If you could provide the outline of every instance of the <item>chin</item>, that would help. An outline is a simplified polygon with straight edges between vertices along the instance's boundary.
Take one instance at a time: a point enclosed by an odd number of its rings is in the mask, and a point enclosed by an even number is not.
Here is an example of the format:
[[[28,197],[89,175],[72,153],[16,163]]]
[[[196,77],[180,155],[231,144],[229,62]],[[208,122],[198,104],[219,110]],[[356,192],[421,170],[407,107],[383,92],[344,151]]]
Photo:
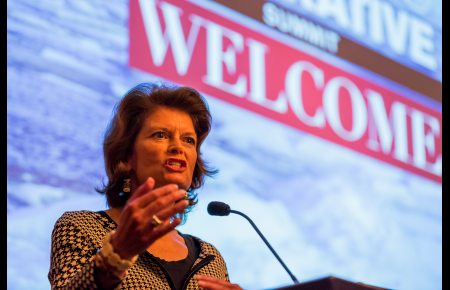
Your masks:
[[[177,184],[181,190],[182,189],[186,190],[190,187],[191,183],[191,182],[186,181],[186,178],[182,178],[179,176],[168,176],[166,179],[165,184]]]

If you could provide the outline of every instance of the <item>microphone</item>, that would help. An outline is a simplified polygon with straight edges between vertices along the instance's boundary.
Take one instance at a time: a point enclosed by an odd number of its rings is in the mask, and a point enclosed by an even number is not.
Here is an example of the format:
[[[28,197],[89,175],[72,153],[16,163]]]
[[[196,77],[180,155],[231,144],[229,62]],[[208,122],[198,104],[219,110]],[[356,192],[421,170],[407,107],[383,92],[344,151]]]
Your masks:
[[[295,284],[298,284],[299,282],[295,276],[291,272],[263,235],[254,223],[248,216],[241,212],[231,209],[229,205],[225,203],[217,201],[212,201],[207,205],[207,210],[210,215],[219,216],[228,216],[231,212],[242,216],[247,219],[271,251],[287,272]]]
[[[213,201],[208,204],[207,210],[210,215],[221,216],[228,216],[231,210],[229,205],[225,203],[216,201]]]

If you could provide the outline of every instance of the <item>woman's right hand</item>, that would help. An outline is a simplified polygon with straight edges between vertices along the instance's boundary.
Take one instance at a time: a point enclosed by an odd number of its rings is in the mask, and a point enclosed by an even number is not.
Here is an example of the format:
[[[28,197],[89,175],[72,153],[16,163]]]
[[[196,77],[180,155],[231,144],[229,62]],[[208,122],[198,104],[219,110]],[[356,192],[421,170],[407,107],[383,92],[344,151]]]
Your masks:
[[[156,240],[171,231],[182,222],[179,218],[171,218],[177,213],[182,213],[188,205],[188,201],[184,199],[185,191],[179,188],[174,184],[167,185],[154,189],[155,182],[153,178],[148,178],[146,182],[139,187],[128,200],[121,213],[116,231],[111,238],[111,243],[116,253],[123,259],[130,259],[134,256],[144,252]],[[164,223],[155,226],[152,222],[154,214]]]

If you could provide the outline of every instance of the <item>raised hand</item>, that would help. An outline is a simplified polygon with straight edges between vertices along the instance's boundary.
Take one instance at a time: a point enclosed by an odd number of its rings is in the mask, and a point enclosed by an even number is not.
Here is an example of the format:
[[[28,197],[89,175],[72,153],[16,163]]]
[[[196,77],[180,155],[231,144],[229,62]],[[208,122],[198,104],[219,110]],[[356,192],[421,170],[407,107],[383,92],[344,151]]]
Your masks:
[[[111,238],[111,243],[116,253],[123,259],[129,259],[134,256],[144,252],[156,240],[171,231],[182,221],[178,218],[171,218],[177,213],[182,213],[188,205],[188,201],[183,199],[185,195],[185,191],[180,189],[174,184],[167,185],[154,189],[155,182],[153,178],[148,178],[146,182],[139,187],[133,194],[127,202],[122,211],[116,231]],[[152,223],[154,215],[162,221],[160,225]]]

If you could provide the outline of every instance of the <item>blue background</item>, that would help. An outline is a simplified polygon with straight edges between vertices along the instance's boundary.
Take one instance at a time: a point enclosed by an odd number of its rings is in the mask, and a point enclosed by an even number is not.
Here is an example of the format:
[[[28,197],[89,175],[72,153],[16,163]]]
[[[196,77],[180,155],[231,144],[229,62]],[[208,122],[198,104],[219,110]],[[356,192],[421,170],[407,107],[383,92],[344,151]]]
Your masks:
[[[248,223],[239,216],[213,217],[206,214],[206,205],[213,200],[220,200],[249,215],[300,281],[306,281],[330,275],[394,289],[442,289],[442,188],[441,184],[281,124],[206,95],[214,120],[212,132],[204,144],[203,154],[207,160],[221,171],[216,177],[208,180],[199,193],[199,203],[180,230],[196,235],[216,245],[225,257],[232,281],[247,289],[271,288],[291,284],[291,280]],[[105,199],[94,190],[105,178],[101,145],[103,135],[114,105],[127,90],[138,83],[164,80],[128,66],[128,1],[53,1],[9,0],[7,8],[7,183],[7,278],[8,289],[49,289],[48,273],[51,231],[56,220],[64,211],[85,209],[98,210],[107,208]]]

